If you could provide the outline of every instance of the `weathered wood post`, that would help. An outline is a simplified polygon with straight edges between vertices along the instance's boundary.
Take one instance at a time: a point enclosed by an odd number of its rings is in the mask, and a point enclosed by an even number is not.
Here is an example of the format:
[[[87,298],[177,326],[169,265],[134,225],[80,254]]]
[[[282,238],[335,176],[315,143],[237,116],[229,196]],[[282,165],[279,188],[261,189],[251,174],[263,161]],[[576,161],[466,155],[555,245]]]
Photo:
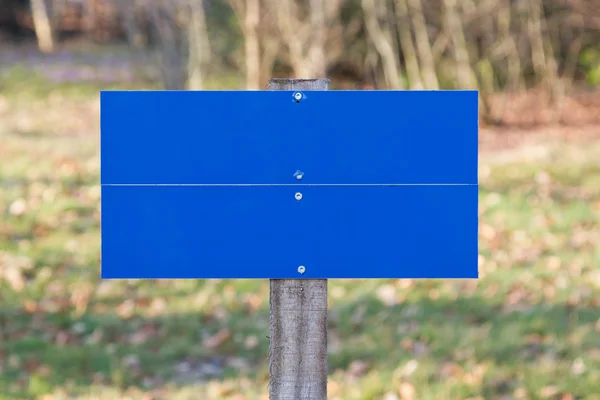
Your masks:
[[[270,337],[269,360],[270,379],[269,390],[271,400],[327,400],[327,311],[328,307],[327,286],[327,279],[270,279]],[[269,79],[269,90],[327,90],[330,79]]]

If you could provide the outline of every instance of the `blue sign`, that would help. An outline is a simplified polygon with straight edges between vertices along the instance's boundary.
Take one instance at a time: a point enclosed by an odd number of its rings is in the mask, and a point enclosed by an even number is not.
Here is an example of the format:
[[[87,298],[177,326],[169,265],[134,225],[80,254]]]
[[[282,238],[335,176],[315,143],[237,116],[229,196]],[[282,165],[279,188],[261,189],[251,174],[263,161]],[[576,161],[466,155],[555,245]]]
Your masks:
[[[478,278],[478,95],[476,91],[309,91],[297,96],[291,91],[109,91],[101,92],[102,278]]]

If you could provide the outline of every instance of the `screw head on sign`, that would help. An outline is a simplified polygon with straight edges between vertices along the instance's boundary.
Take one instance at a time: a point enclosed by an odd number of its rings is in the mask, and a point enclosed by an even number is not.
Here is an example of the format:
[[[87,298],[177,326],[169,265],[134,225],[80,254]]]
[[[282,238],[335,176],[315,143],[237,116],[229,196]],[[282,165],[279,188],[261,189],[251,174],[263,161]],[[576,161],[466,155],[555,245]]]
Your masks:
[[[306,270],[305,266],[302,266],[302,265],[298,267],[298,272],[301,274],[303,274]]]
[[[301,193],[299,192],[298,191],[295,195],[295,199],[298,201],[300,201],[302,198],[303,197]]]
[[[295,94],[294,92],[294,98],[298,101],[302,99],[302,94],[300,92],[296,92]]]
[[[294,177],[295,176],[297,180],[302,180],[303,178],[303,172],[302,172],[298,170],[294,173]]]

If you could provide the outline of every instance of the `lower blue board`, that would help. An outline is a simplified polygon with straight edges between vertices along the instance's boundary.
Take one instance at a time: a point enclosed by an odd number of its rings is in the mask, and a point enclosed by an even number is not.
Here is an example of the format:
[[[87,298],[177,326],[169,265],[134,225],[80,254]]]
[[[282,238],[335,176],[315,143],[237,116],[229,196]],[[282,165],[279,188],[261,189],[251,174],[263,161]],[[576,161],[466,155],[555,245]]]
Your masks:
[[[369,186],[111,186],[102,186],[102,278],[307,278],[477,278],[478,192],[478,185]],[[302,265],[306,268],[304,274],[299,274],[297,268]],[[296,193],[302,193],[301,201],[296,200]]]

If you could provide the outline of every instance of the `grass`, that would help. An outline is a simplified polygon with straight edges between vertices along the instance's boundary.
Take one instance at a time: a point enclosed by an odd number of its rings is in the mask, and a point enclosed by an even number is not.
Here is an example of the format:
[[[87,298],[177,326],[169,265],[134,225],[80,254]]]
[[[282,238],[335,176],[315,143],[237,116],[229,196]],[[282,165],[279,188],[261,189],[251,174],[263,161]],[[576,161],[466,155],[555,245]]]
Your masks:
[[[12,92],[0,133],[0,399],[266,399],[268,379],[268,282],[247,280],[147,281],[101,281],[99,277],[99,202],[97,113],[95,99],[79,112],[80,98],[63,91],[61,105],[19,101],[17,90]],[[329,362],[329,395],[331,399],[600,399],[600,144],[573,145],[554,147],[543,158],[496,161],[493,157],[481,156],[480,191],[480,280],[335,280],[330,282]]]
[[[155,78],[146,77],[127,83],[104,83],[93,80],[86,81],[76,80],[55,81],[32,71],[31,69],[17,65],[6,69],[0,76],[0,90],[4,96],[9,98],[13,101],[29,102],[42,100],[54,95],[80,101],[96,97],[99,90],[158,90],[162,88]],[[205,83],[205,90],[239,90],[244,88],[239,75],[229,72],[219,72],[218,77],[209,76]],[[68,69],[69,64],[55,67],[57,69]],[[80,68],[86,68],[83,64]]]

